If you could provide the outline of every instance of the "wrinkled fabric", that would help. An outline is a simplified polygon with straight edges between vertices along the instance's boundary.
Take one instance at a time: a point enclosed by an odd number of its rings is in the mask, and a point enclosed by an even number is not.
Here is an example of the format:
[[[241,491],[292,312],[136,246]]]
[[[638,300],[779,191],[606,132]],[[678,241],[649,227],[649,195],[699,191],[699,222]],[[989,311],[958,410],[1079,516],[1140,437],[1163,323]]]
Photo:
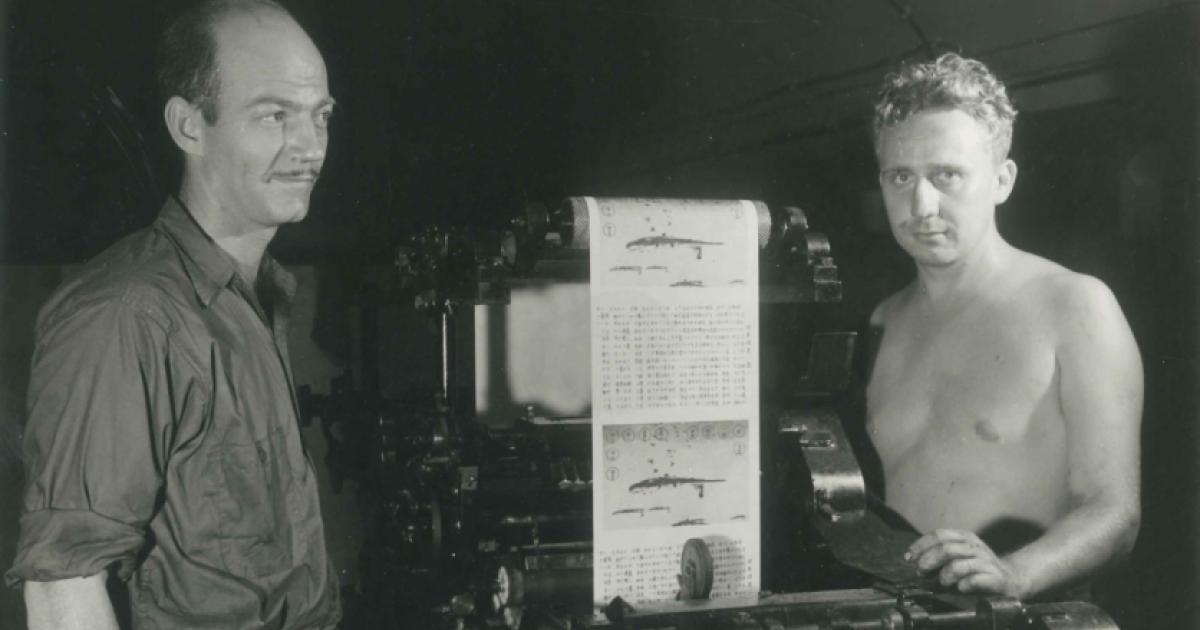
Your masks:
[[[123,239],[92,261],[55,293],[39,314],[23,450],[27,479],[16,560],[5,578],[9,585],[92,575],[110,569],[128,581],[134,628],[322,628],[335,626],[340,616],[336,578],[326,551],[314,470],[302,443],[286,341],[288,307],[296,286],[292,277],[268,256],[262,261],[257,293],[236,274],[236,262],[208,237],[177,200],[170,199],[153,225]]]

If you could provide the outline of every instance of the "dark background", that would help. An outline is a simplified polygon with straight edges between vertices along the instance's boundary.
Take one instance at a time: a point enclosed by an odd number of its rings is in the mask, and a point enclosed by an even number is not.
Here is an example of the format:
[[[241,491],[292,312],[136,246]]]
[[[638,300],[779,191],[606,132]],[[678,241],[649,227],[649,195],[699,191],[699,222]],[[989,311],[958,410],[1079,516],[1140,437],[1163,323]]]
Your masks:
[[[1159,0],[801,1],[767,0],[443,0],[328,2],[286,2],[323,50],[339,107],[326,164],[307,222],[282,229],[271,249],[286,263],[343,271],[387,263],[398,239],[428,224],[500,226],[530,202],[552,202],[570,194],[750,198],[805,207],[815,228],[829,234],[847,293],[836,314],[849,330],[860,326],[873,305],[912,277],[911,265],[893,243],[882,218],[867,123],[872,94],[884,71],[897,61],[948,48],[981,58],[1005,80],[1020,112],[1012,156],[1021,167],[1015,194],[999,213],[1000,231],[1014,244],[1105,280],[1117,294],[1139,341],[1146,367],[1143,530],[1134,554],[1101,584],[1099,601],[1127,628],[1200,628],[1195,571],[1199,444],[1196,425],[1197,203],[1197,3]],[[119,236],[151,222],[163,197],[176,186],[177,168],[152,82],[153,37],[182,2],[11,2],[4,9],[0,66],[0,507],[0,566],[11,563],[20,474],[18,438],[33,316],[43,293],[26,291],[28,278],[87,259]],[[19,624],[17,591],[0,593],[0,626]]]

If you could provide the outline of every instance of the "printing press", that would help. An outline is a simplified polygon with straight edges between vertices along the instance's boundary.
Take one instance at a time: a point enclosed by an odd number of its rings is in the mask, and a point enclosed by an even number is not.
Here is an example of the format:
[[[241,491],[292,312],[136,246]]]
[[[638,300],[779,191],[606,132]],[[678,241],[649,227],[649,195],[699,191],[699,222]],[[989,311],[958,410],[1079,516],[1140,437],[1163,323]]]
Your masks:
[[[761,488],[763,593],[709,599],[716,562],[702,539],[688,540],[680,556],[676,599],[651,605],[593,601],[592,473],[587,308],[589,227],[583,198],[571,198],[557,206],[531,205],[504,230],[440,229],[423,232],[398,249],[394,266],[378,283],[363,290],[351,317],[357,360],[325,397],[300,391],[306,415],[319,417],[330,448],[326,462],[337,491],[351,479],[369,520],[361,558],[361,604],[373,628],[704,628],[839,629],[958,628],[1096,629],[1117,627],[1097,606],[1078,602],[1024,603],[1010,598],[975,597],[944,591],[901,558],[917,535],[871,497],[841,417],[852,383],[856,334],[837,330],[824,312],[841,300],[842,286],[830,241],[810,227],[802,209],[753,202],[758,224],[760,318],[762,343]],[[436,332],[431,362],[416,361],[396,345],[394,331],[418,320]],[[425,386],[395,385],[401,373],[426,375]]]

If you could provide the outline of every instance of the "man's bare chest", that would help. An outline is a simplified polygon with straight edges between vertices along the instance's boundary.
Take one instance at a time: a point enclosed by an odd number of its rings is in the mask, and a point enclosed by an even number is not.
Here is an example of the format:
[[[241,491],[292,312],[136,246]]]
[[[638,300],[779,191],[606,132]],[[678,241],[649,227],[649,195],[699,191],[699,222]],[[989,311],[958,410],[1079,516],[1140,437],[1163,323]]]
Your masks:
[[[884,332],[868,389],[868,424],[873,440],[881,451],[907,452],[917,442],[943,441],[948,444],[1001,444],[1019,441],[1038,429],[1034,424],[1045,421],[1055,382],[1056,369],[1053,342],[1037,327],[996,312],[997,317],[966,319],[941,328],[922,322],[900,322]]]

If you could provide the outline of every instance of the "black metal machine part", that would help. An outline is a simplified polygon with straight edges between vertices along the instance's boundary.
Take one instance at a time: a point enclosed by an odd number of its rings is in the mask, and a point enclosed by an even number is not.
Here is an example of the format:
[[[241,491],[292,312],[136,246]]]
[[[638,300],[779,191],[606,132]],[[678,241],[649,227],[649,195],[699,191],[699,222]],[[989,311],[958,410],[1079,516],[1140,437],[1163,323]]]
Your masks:
[[[1083,630],[1115,629],[1113,622],[1096,606],[1077,602],[1025,605],[1011,598],[974,598],[962,596],[943,596],[919,590],[893,592],[885,588],[868,588],[751,596],[714,601],[683,601],[669,603],[639,611],[616,601],[607,608],[604,620],[579,627],[631,630],[671,628],[704,629],[833,630],[920,630],[931,629],[1006,630],[1056,630],[1063,628]]]

